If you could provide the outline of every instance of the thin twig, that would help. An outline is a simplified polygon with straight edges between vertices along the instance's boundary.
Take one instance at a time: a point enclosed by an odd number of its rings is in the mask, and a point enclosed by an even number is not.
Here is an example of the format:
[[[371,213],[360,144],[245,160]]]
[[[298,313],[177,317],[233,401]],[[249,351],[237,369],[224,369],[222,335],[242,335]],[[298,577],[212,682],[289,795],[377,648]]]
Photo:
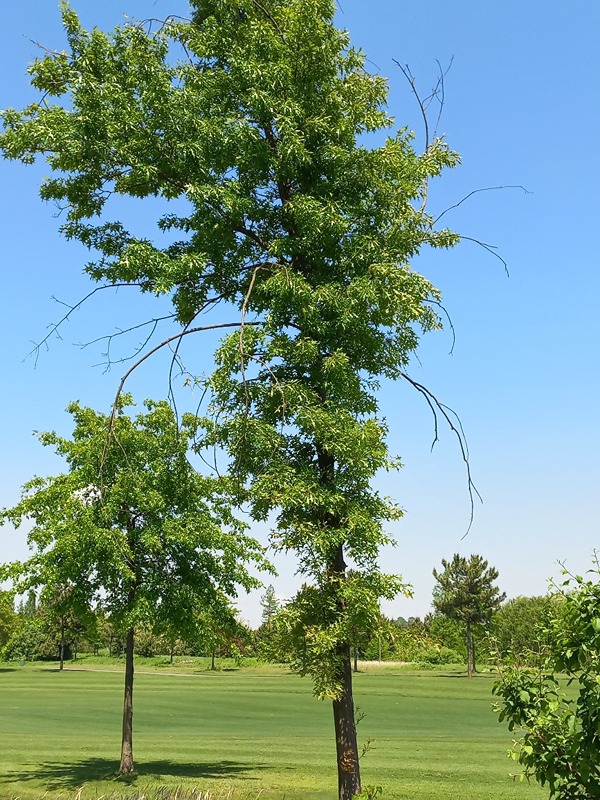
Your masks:
[[[254,6],[260,10],[269,20],[278,34],[284,44],[286,44],[286,40],[282,32],[280,27],[275,19],[271,14],[267,8],[258,0],[253,0]]]
[[[34,355],[34,366],[37,366],[40,349],[45,345],[48,349],[48,341],[53,335],[57,335],[60,339],[59,329],[70,317],[72,313],[79,309],[85,302],[98,292],[106,289],[115,288],[120,288],[128,286],[134,286],[139,288],[140,283],[111,283],[96,287],[87,294],[73,306],[71,306],[65,302],[60,300],[52,295],[53,300],[69,309],[65,315],[56,323],[51,325],[49,332],[39,343],[35,344],[34,348],[26,355],[24,360]]]
[[[63,51],[58,51],[50,49],[43,45],[39,42],[29,37],[26,37],[30,42],[40,49],[49,54],[55,56],[65,56],[68,54]]]
[[[453,64],[454,56],[452,56],[446,70],[443,70],[440,62],[437,58],[436,61],[437,65],[438,63],[439,73],[438,81],[432,95],[438,97],[439,101],[439,108],[433,134],[435,139],[437,135],[439,125],[442,115],[445,103],[445,78],[451,69]]]
[[[452,337],[452,342],[450,350],[449,355],[453,354],[456,341],[456,332],[452,320],[448,311],[442,303],[438,301],[434,300],[430,298],[426,302],[436,306],[442,311],[446,318],[448,322],[451,331]]]
[[[255,268],[252,273],[247,292],[243,300],[241,308],[241,319],[239,335],[240,369],[244,388],[246,414],[249,410],[249,398],[246,383],[244,357],[244,333],[246,316],[248,305],[258,272],[262,269],[267,269],[263,264],[259,264]]]

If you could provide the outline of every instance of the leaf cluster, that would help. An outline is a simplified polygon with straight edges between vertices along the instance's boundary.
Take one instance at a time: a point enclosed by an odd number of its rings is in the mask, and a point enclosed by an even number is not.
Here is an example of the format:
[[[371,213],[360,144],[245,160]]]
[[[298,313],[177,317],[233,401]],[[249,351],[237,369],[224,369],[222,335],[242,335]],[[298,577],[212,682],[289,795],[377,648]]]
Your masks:
[[[348,660],[350,643],[355,641],[357,631],[376,632],[388,628],[380,613],[380,598],[393,599],[398,593],[411,594],[399,576],[384,575],[377,571],[367,574],[350,570],[345,576],[332,576],[315,585],[305,584],[289,602],[271,618],[269,634],[264,643],[263,652],[269,660],[287,662],[300,675],[308,675],[313,679],[315,695],[321,699],[338,697],[342,689],[341,677]]]
[[[600,795],[600,588],[597,565],[591,579],[580,576],[568,576],[558,589],[559,601],[554,604],[554,610],[546,630],[550,651],[540,671],[515,667],[503,668],[493,691],[500,699],[496,707],[500,721],[506,720],[510,729],[519,731],[520,739],[515,741],[511,756],[524,767],[523,777],[532,777],[549,788],[550,797],[560,800],[590,800]]]

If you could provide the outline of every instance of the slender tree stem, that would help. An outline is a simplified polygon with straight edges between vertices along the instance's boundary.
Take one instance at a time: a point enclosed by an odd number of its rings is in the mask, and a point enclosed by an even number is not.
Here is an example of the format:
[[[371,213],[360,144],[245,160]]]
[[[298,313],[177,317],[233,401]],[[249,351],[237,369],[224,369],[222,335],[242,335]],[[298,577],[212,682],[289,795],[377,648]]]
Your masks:
[[[121,760],[119,770],[119,774],[128,774],[134,771],[132,733],[133,711],[134,653],[134,628],[129,628],[126,637],[125,660],[125,680],[123,714],[122,739]]]

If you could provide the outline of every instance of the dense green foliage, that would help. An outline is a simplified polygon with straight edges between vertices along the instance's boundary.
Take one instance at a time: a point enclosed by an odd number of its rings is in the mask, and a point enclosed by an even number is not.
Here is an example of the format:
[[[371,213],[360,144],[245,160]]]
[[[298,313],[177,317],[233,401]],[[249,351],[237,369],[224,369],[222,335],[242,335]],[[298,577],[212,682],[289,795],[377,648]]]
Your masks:
[[[551,595],[528,597],[522,596],[508,600],[493,614],[488,631],[488,647],[495,657],[519,663],[539,665],[548,651],[548,625],[552,616],[557,611],[556,606],[560,601],[560,595]]]
[[[494,690],[501,700],[498,706],[500,720],[507,720],[509,729],[518,731],[522,736],[515,744],[513,756],[524,768],[524,775],[534,778],[549,789],[550,797],[559,800],[591,800],[600,796],[600,592],[599,571],[597,563],[591,578],[568,575],[560,588],[560,599],[555,605],[546,630],[549,652],[541,668],[536,670],[516,666],[504,668]],[[564,682],[565,674],[568,679],[566,688]]]
[[[488,567],[488,562],[478,555],[474,554],[468,560],[456,553],[450,562],[442,559],[443,570],[439,572],[434,568],[433,573],[437,583],[433,591],[433,605],[440,614],[459,621],[464,625],[466,641],[468,675],[472,676],[475,669],[474,627],[489,624],[493,614],[500,606],[506,595],[500,593],[498,588],[494,583],[498,576],[497,570],[493,567]]]
[[[71,658],[76,654],[85,633],[85,625],[72,611],[65,608],[63,613],[55,614],[53,610],[42,606],[38,608],[34,614],[16,615],[10,636],[0,650],[0,656],[6,660],[58,660],[62,652],[64,658]]]
[[[196,630],[196,618],[206,607],[222,603],[222,592],[234,597],[239,585],[249,588],[258,585],[245,568],[249,559],[265,567],[261,545],[245,535],[244,526],[231,515],[228,503],[219,495],[219,481],[199,475],[188,460],[189,445],[194,433],[194,418],[186,419],[181,427],[168,403],[147,403],[147,411],[133,418],[126,413],[132,400],[123,396],[114,419],[74,403],[69,408],[75,424],[71,440],[50,432],[39,435],[43,445],[53,446],[68,464],[69,472],[50,478],[34,478],[25,485],[21,501],[13,508],[2,511],[1,521],[21,525],[26,519],[34,522],[27,539],[34,554],[27,561],[4,565],[3,574],[14,579],[16,592],[43,587],[45,594],[68,586],[67,598],[71,609],[85,611],[101,602],[103,611],[122,629],[141,623],[171,627],[191,636]]]
[[[9,640],[13,632],[17,622],[17,617],[14,608],[12,595],[10,593],[0,590],[0,652]]]

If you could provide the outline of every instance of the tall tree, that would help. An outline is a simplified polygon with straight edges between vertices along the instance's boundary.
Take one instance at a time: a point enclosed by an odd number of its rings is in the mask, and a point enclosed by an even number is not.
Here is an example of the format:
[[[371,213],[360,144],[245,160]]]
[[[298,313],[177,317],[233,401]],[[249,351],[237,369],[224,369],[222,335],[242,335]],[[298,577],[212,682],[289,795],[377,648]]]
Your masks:
[[[439,572],[434,568],[433,575],[437,582],[433,592],[433,605],[437,611],[464,624],[467,652],[467,675],[471,678],[476,668],[474,636],[474,626],[487,624],[506,596],[494,583],[498,576],[498,571],[479,555],[471,555],[469,560],[456,553],[450,562],[442,559],[443,570]]]
[[[459,160],[439,137],[428,141],[422,155],[414,151],[411,133],[403,128],[386,139],[363,136],[391,129],[385,79],[366,72],[365,58],[334,25],[335,0],[192,0],[190,21],[172,20],[150,33],[147,26],[128,24],[111,34],[84,31],[71,8],[62,9],[69,49],[47,54],[31,67],[32,80],[44,98],[23,111],[6,111],[0,144],[6,156],[27,162],[44,153],[54,174],[42,185],[42,197],[65,207],[64,234],[85,244],[99,255],[86,272],[102,285],[129,284],[156,295],[170,294],[181,332],[164,343],[204,328],[236,326],[216,353],[217,369],[206,385],[213,397],[203,445],[221,449],[255,520],[276,512],[274,546],[296,554],[306,583],[281,618],[295,647],[293,665],[314,677],[316,693],[333,699],[339,791],[343,800],[361,792],[349,653],[355,630],[373,628],[379,613],[379,599],[392,596],[402,587],[398,578],[381,574],[377,558],[388,522],[402,516],[399,507],[369,488],[376,471],[396,465],[386,452],[386,423],[377,416],[377,380],[407,378],[404,370],[418,342],[418,333],[437,327],[438,292],[408,265],[422,246],[448,247],[459,238],[446,230],[435,231],[435,221],[425,210],[428,180]],[[112,215],[111,199],[122,195],[180,200],[158,220],[159,234],[137,236]],[[232,322],[205,316],[221,303],[236,310]]]
[[[116,416],[111,418],[75,403],[68,407],[76,422],[71,440],[52,433],[40,434],[42,444],[52,446],[66,459],[70,472],[52,478],[35,478],[25,485],[21,501],[14,508],[3,511],[0,520],[19,526],[26,520],[34,522],[27,539],[34,554],[26,561],[4,566],[4,575],[13,578],[17,592],[41,586],[47,595],[57,597],[56,610],[88,608],[102,598],[102,606],[125,633],[125,680],[120,773],[134,770],[132,737],[135,625],[146,622],[190,635],[201,612],[222,606],[225,595],[235,596],[239,586],[249,589],[261,585],[247,570],[248,561],[265,567],[261,546],[245,534],[244,526],[232,516],[227,502],[217,495],[219,481],[199,475],[187,458],[196,420],[187,417],[180,428],[169,404],[146,402],[147,411],[133,418],[126,413],[130,398],[122,396]]]

